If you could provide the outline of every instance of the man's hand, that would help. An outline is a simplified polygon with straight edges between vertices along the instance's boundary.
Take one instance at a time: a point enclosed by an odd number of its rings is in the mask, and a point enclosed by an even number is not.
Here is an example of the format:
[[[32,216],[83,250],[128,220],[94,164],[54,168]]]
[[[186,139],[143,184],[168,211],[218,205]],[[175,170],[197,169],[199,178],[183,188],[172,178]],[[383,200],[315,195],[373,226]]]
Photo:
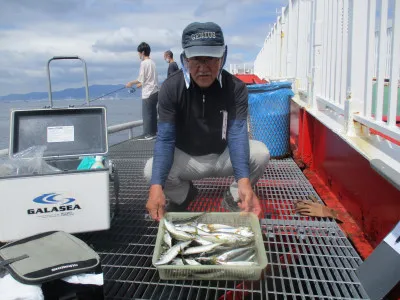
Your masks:
[[[142,83],[139,82],[136,86],[137,88],[141,88],[142,87]]]
[[[157,220],[155,221],[160,221],[164,214],[164,210],[166,202],[164,194],[161,185],[152,185],[150,188],[149,193],[149,197],[146,205],[146,209],[147,209],[152,219]]]
[[[127,88],[131,88],[133,86],[134,82],[128,82],[125,87]]]
[[[247,178],[243,178],[238,181],[238,192],[241,202],[238,203],[238,205],[242,210],[243,211],[247,212],[251,212],[255,214],[260,218],[262,217],[262,211],[258,197],[256,195],[253,190],[251,186],[250,180]]]

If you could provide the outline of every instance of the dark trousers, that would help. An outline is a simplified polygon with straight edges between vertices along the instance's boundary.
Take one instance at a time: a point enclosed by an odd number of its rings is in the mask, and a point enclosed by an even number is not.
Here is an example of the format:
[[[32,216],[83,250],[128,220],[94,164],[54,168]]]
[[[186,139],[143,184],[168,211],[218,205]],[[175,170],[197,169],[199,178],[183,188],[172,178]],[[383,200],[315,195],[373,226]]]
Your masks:
[[[156,135],[157,131],[157,110],[158,96],[158,92],[152,94],[149,98],[143,99],[142,100],[142,107],[143,129],[143,134],[146,135]]]

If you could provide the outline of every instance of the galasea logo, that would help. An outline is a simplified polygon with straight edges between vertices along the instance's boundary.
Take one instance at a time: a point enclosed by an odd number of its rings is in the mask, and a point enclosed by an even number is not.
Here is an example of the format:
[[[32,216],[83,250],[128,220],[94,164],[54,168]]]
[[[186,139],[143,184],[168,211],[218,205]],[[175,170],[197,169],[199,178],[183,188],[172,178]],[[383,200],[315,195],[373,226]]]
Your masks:
[[[27,215],[38,215],[62,212],[72,211],[81,209],[80,205],[76,203],[76,199],[71,197],[65,197],[65,195],[57,193],[46,193],[33,199],[33,202],[44,205],[43,207],[37,208],[32,208],[27,210]]]

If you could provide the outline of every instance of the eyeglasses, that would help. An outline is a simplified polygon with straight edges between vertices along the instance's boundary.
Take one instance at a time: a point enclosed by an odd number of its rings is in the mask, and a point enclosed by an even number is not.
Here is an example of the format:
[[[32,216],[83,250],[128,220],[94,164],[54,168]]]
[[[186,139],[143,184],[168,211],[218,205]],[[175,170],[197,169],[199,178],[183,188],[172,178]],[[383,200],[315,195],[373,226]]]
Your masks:
[[[193,57],[188,59],[189,64],[194,67],[198,67],[202,64],[204,64],[210,67],[214,66],[219,62],[220,58],[216,57]]]

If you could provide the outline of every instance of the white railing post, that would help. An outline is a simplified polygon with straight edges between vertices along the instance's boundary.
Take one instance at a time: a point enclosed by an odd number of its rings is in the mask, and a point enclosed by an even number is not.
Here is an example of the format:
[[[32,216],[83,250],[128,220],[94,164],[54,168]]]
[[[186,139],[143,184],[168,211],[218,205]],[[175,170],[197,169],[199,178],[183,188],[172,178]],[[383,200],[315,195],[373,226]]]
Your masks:
[[[316,108],[316,95],[318,91],[317,88],[321,79],[322,48],[322,27],[323,7],[323,3],[317,0],[313,1],[311,17],[313,21],[310,24],[311,28],[310,30],[311,34],[310,38],[312,42],[312,50],[310,53],[310,66],[311,75],[308,81],[308,103],[310,107]]]
[[[394,9],[391,37],[392,43],[391,41],[392,52],[391,50],[390,69],[391,69],[390,76],[389,104],[388,107],[388,119],[387,124],[391,127],[395,127],[396,125],[397,101],[399,73],[399,67],[400,59],[399,61],[400,49],[400,2],[395,0]]]
[[[280,41],[280,16],[279,18],[278,16],[276,25],[274,29],[275,51],[275,57],[276,59],[274,63],[275,67],[274,73],[272,74],[274,78],[275,77],[279,77],[280,69],[279,70],[280,64],[279,65],[280,57],[280,47],[279,49]]]
[[[297,26],[296,43],[296,56],[295,75],[296,79],[299,78],[300,68],[300,60],[302,59],[300,51],[297,49],[299,49],[300,37],[299,39],[300,33],[301,24],[300,21],[300,9],[301,1],[297,0],[297,21],[296,28]]]
[[[388,22],[387,35],[387,53],[385,57],[385,79],[386,79],[390,78],[391,70],[390,66],[391,60],[391,52],[393,48],[392,43],[392,27],[389,27],[389,23]]]
[[[374,68],[374,63],[375,57],[374,59],[375,37],[375,24],[376,4],[376,0],[368,0],[368,18],[367,23],[368,21],[367,34],[367,46],[366,48],[367,52],[365,65],[366,63],[365,81],[365,95],[363,112],[363,116],[371,117],[373,84]]]
[[[321,4],[323,7],[323,14],[321,17],[323,21],[322,21],[320,25],[322,30],[322,36],[323,36],[321,52],[322,50],[321,74],[321,90],[319,90],[319,95],[326,99],[327,98],[326,91],[327,79],[326,81],[328,68],[327,66],[328,52],[328,19],[327,14],[328,16],[328,6],[329,2],[327,1],[322,1]]]
[[[333,42],[334,38],[333,17],[333,2],[335,1],[329,1],[326,6],[327,6],[327,15],[325,20],[327,21],[327,45],[326,43],[327,48],[326,71],[326,75],[325,82],[326,80],[325,93],[326,99],[327,99],[333,102],[334,98],[333,100],[331,92],[332,86],[332,82],[331,78],[333,67],[332,69],[333,53]]]
[[[316,1],[312,0],[311,7],[311,12],[308,27],[309,25],[309,31],[308,29],[309,34],[308,38],[309,40],[308,51],[307,56],[308,54],[308,69],[306,74],[306,78],[307,100],[308,104],[312,107],[313,100],[313,96],[314,82],[313,82],[315,66],[315,32],[316,10]],[[300,27],[300,16],[298,13],[298,21],[297,26]],[[298,75],[298,71],[296,66],[296,78]],[[297,36],[297,46],[299,43],[299,39]],[[300,0],[298,4],[300,6]],[[300,11],[297,12],[300,13]]]
[[[306,58],[309,52],[309,48],[307,46],[309,43],[308,38],[309,40],[308,34],[310,30],[306,27],[309,25],[310,16],[309,1],[300,1],[300,21],[299,25],[300,31],[299,37],[300,43],[298,51],[301,53],[300,58],[300,67],[299,71],[300,83],[300,88],[306,91],[307,87],[307,72],[309,59]]]
[[[332,4],[332,21],[331,19],[332,25],[332,51],[331,62],[330,69],[331,67],[330,80],[331,85],[330,90],[330,97],[333,102],[334,100],[334,103],[339,104],[339,98],[337,94],[336,93],[336,80],[337,64],[338,54],[337,56],[338,50],[337,46],[339,27],[339,22],[338,5],[337,1],[333,1]]]
[[[335,74],[335,83],[334,90],[335,100],[337,100],[337,103],[340,107],[344,103],[344,99],[341,96],[341,69],[343,62],[342,63],[343,53],[343,45],[342,41],[343,41],[342,37],[344,33],[344,28],[343,24],[344,19],[343,2],[339,1],[337,4],[336,10],[337,20],[336,18],[337,26],[336,43],[335,47],[336,51]]]
[[[293,76],[293,69],[292,71],[293,62],[292,51],[294,51],[292,44],[293,38],[293,4],[293,0],[288,0],[288,8],[287,21],[286,19],[287,24],[286,41],[287,39],[286,47],[287,45],[286,51],[287,55],[286,66],[286,72],[287,76]]]
[[[368,5],[365,4],[365,0],[350,0],[349,5],[349,23],[348,46],[347,83],[347,101],[351,101],[351,110],[348,110],[344,120],[350,120],[351,116],[356,112],[360,112],[365,99],[365,82],[359,79],[364,78],[364,77],[367,70],[365,62],[366,62],[366,53],[365,49],[368,47],[367,42],[367,35]],[[345,133],[347,134],[353,135],[352,126],[349,125]]]
[[[379,35],[378,54],[378,71],[376,83],[377,87],[376,105],[376,109],[375,120],[378,122],[382,122],[383,109],[384,97],[384,93],[386,58],[387,50],[386,52],[387,44],[387,20],[388,4],[388,0],[381,0],[380,17]]]
[[[285,37],[286,32],[285,30],[286,26],[285,7],[282,7],[281,12],[281,21],[280,40],[280,72],[279,76],[280,78],[285,77],[287,76],[286,71],[287,55],[286,57],[287,52],[286,51],[285,45],[286,35]]]
[[[348,48],[349,41],[348,37],[349,33],[349,1],[345,0],[347,1],[343,1],[342,14],[342,35],[341,42],[342,46],[341,53],[342,58],[341,62],[340,71],[340,92],[339,99],[341,100],[340,104],[343,106],[347,98],[347,77],[348,57],[349,53]]]

